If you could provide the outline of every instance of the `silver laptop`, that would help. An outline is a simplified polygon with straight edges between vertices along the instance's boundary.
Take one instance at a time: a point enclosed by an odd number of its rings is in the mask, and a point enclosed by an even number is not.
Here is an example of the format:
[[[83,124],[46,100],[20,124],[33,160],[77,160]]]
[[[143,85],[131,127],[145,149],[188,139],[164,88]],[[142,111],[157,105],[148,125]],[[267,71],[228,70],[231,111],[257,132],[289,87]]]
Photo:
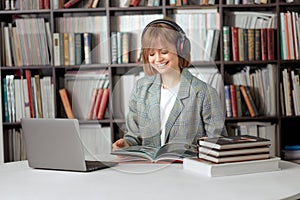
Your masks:
[[[80,171],[85,172],[92,171],[114,166],[117,162],[103,161],[104,162],[96,161],[86,161],[85,159],[83,146],[79,135],[80,135],[79,123],[77,119],[65,119],[27,118],[21,118],[21,124],[23,131],[26,148],[26,152],[29,166],[33,168],[44,169],[65,170],[70,171]]]

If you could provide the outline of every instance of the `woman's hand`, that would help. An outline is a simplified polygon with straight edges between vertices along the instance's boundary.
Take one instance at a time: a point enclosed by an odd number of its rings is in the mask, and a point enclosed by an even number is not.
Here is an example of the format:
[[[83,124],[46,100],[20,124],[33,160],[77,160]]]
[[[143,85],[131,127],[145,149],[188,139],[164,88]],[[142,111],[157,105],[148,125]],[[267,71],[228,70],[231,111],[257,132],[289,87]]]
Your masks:
[[[122,138],[113,143],[112,148],[113,152],[114,151],[121,148],[128,147],[129,146],[127,142]]]

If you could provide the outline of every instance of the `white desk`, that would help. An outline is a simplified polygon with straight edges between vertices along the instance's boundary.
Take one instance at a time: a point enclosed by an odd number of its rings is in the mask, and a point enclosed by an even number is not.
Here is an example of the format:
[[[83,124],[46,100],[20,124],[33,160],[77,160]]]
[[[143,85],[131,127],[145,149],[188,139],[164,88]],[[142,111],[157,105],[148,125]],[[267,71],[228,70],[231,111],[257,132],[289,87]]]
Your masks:
[[[72,200],[97,199],[105,200],[112,199],[139,199],[143,200],[172,199],[199,199],[204,200],[223,199],[221,200],[248,199],[255,200],[298,199],[294,196],[300,193],[300,166],[292,163],[284,162],[281,163],[282,170],[273,172],[213,178],[204,177],[194,173],[183,170],[181,164],[164,165],[158,164],[123,164],[113,168],[87,173],[69,172],[32,169],[28,167],[27,162],[19,162],[0,165],[0,200],[45,200],[49,199],[54,200],[62,199],[65,200],[72,199]],[[293,196],[293,198],[287,198]]]

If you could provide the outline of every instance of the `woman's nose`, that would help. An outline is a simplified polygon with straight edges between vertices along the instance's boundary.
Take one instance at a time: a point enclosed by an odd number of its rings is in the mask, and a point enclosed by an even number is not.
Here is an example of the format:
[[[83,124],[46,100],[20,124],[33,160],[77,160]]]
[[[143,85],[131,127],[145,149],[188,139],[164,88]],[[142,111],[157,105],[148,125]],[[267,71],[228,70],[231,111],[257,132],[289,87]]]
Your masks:
[[[162,57],[160,52],[157,52],[155,55],[155,60],[158,61],[162,60]]]

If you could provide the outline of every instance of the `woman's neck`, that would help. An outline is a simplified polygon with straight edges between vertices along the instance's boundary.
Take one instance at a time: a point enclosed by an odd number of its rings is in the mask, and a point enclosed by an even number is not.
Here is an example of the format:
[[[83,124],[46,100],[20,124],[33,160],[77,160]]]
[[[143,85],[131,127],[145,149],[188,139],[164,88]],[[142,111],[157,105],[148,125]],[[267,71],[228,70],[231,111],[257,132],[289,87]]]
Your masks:
[[[181,73],[177,71],[173,71],[173,73],[163,74],[161,74],[161,78],[162,86],[163,88],[168,89],[175,87],[180,81]]]

